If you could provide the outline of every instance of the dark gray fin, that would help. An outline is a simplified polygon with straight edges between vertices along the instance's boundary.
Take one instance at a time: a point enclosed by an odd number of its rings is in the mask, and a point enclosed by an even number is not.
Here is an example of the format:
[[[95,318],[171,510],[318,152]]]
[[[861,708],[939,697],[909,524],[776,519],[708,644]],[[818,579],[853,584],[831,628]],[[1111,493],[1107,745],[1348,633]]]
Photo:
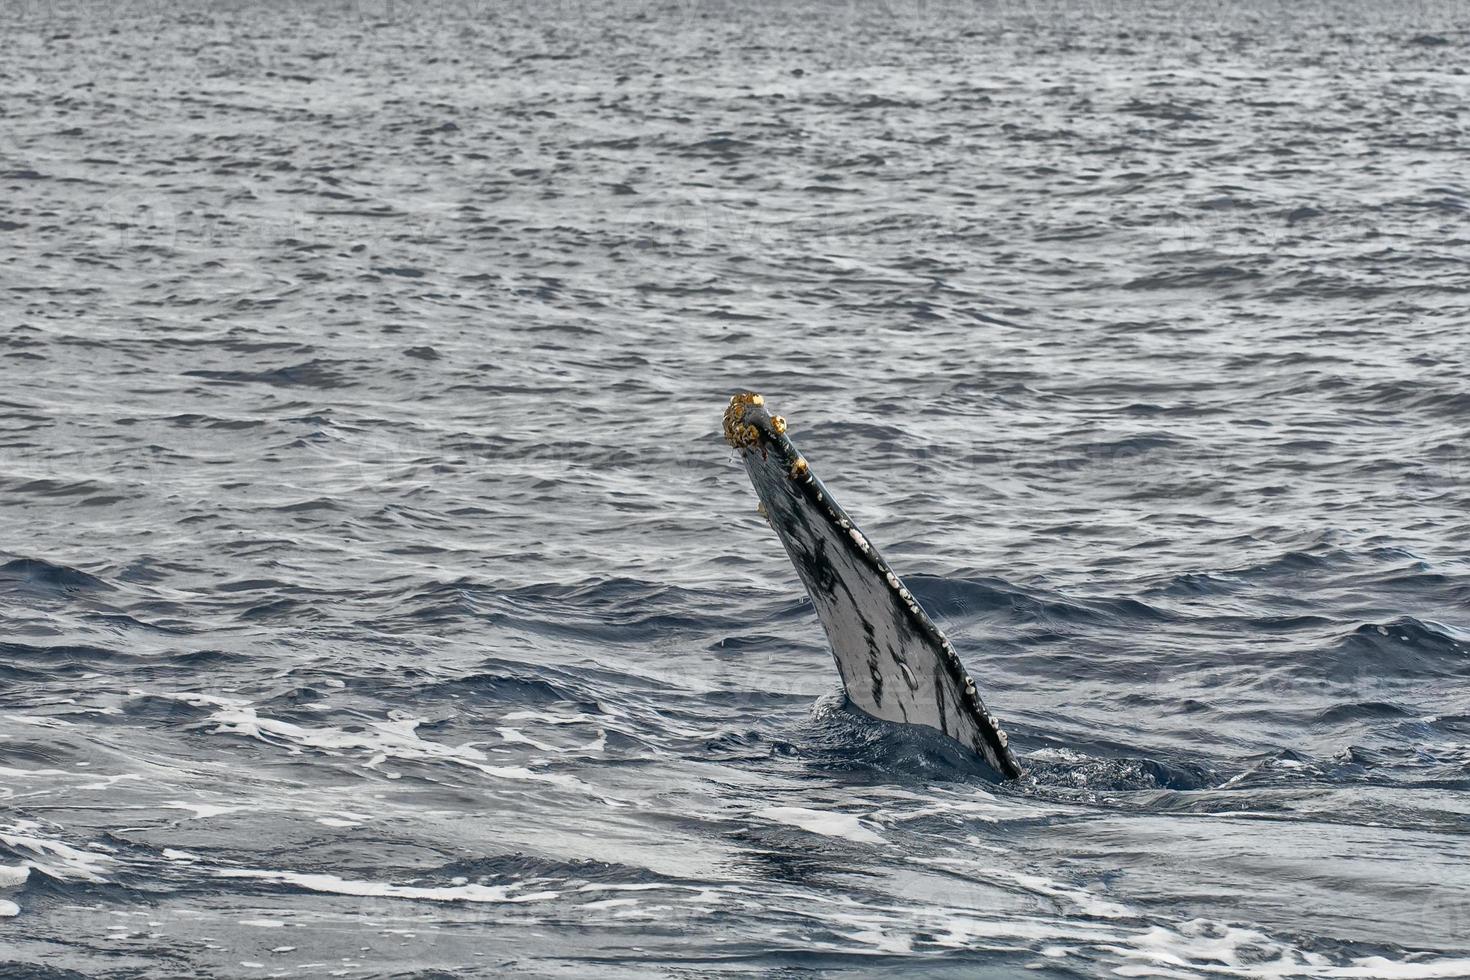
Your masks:
[[[725,438],[739,451],[769,523],[777,533],[812,600],[831,646],[850,703],[868,714],[887,721],[931,727],[974,751],[1006,779],[1018,777],[1023,772],[994,716],[990,715],[952,646],[871,543],[829,493],[788,438],[783,418],[769,415],[759,394],[743,393],[733,397],[724,417]]]

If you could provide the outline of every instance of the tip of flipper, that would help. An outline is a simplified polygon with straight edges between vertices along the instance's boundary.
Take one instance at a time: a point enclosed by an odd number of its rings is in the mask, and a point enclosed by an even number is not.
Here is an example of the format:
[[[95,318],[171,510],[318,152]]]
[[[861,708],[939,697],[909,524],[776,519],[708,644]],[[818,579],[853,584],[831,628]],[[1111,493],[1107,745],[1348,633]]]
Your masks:
[[[787,437],[788,428],[786,420],[782,416],[769,414],[763,396],[755,392],[743,391],[732,396],[724,414],[723,430],[726,441],[735,449],[745,451],[760,450],[763,458],[774,450],[793,479],[798,479],[808,474],[809,468],[804,458],[797,453]]]
[[[737,393],[732,396],[724,414],[723,429],[726,440],[731,446],[738,449],[749,448],[759,444],[762,426],[770,424],[770,417],[764,408],[764,398],[760,394],[746,391]],[[781,427],[784,432],[784,420]]]

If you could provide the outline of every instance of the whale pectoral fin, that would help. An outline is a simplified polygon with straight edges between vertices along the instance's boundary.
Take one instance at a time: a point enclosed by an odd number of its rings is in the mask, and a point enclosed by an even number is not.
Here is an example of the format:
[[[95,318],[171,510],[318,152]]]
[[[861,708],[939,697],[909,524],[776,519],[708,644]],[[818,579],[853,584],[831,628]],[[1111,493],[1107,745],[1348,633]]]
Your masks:
[[[769,415],[759,395],[744,394],[733,397],[725,416],[725,437],[740,453],[770,524],[776,531],[812,600],[829,640],[849,701],[863,711],[882,720],[930,727],[973,750],[1006,779],[1021,775],[1020,767],[993,715],[989,714],[953,648],[875,548],[827,490],[789,440],[784,420]]]

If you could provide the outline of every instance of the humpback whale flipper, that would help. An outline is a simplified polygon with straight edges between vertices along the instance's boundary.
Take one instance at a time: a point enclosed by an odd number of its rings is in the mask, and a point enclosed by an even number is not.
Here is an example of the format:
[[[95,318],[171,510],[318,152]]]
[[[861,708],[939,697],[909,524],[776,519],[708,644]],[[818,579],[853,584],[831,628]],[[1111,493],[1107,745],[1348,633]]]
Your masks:
[[[994,716],[989,714],[953,648],[878,552],[833,498],[786,436],[785,420],[769,415],[759,394],[743,393],[733,396],[724,416],[724,437],[739,451],[768,521],[776,531],[807,590],[828,637],[849,701],[866,713],[883,720],[929,727],[972,749],[1005,778],[1021,776],[1021,768]]]

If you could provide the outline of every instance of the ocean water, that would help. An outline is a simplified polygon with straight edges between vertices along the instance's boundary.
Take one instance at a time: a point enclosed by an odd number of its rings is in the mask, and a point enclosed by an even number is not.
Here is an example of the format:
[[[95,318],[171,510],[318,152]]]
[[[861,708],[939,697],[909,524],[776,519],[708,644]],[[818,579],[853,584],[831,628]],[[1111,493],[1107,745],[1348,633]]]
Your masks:
[[[1462,3],[855,0],[322,1],[2,0],[0,69],[0,974],[8,978],[345,977],[1310,976],[1470,976],[1470,196],[1466,175],[1470,7]],[[762,391],[818,472],[951,636],[1029,773],[1003,785],[937,740],[867,720],[844,706],[821,629],[718,426],[729,394]]]

